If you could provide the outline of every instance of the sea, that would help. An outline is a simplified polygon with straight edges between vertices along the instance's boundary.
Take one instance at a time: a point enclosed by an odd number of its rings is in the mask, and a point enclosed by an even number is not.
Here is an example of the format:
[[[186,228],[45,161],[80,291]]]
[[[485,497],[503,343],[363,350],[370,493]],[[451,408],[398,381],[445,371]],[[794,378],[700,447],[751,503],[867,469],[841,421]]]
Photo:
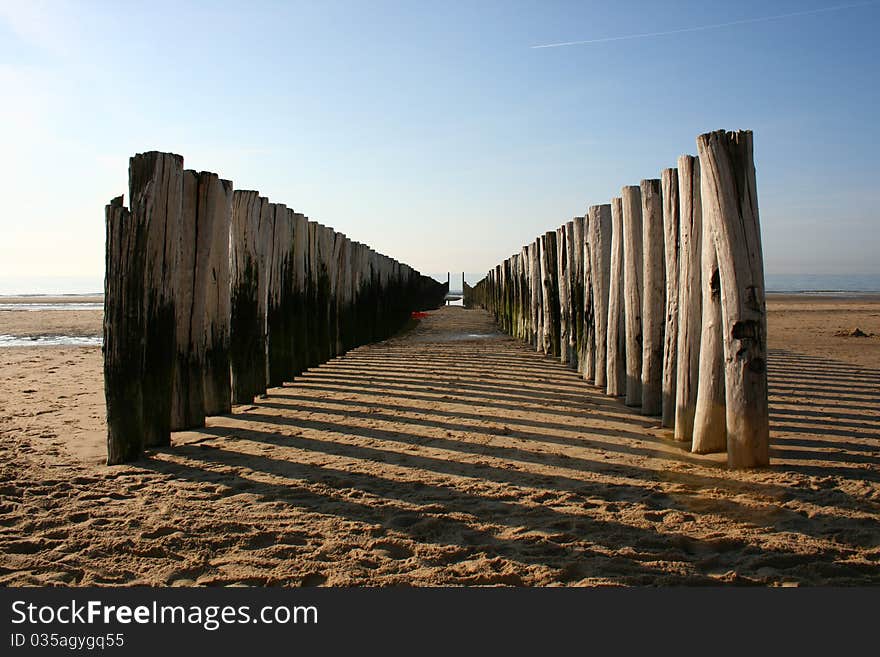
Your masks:
[[[101,296],[101,292],[93,291],[96,287],[94,280],[78,283],[68,283],[62,286],[51,287],[51,283],[27,286],[27,283],[8,284],[0,281],[0,321],[4,312],[21,311],[31,312],[52,311],[102,310],[103,303],[93,298]],[[864,295],[880,294],[880,274],[768,274],[764,275],[768,295],[777,294],[827,295],[843,297],[856,297]],[[87,336],[44,335],[29,337],[0,334],[0,347],[55,346],[89,346],[102,344],[101,335]],[[451,294],[461,293],[461,274],[451,278]],[[476,284],[482,277],[477,274],[466,274],[465,278],[470,285]],[[446,281],[446,274],[434,274],[434,279]],[[12,304],[10,297],[17,297],[16,302]],[[461,305],[461,301],[454,301],[453,305]]]

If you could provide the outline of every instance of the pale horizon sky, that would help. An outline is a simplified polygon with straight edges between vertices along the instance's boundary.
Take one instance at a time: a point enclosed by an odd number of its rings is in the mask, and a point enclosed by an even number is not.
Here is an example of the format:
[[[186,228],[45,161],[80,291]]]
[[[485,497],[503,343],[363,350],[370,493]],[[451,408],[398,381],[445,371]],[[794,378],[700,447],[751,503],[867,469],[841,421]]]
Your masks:
[[[128,157],[152,149],[183,154],[186,168],[215,171],[241,189],[254,189],[424,272],[484,272],[540,234],[619,194],[622,186],[657,177],[683,153],[695,153],[695,136],[713,129],[753,129],[766,273],[771,274],[880,274],[877,189],[880,88],[880,2],[788,1],[697,2],[216,2],[0,2],[0,149],[0,282],[64,277],[85,282],[104,280],[104,204],[127,189]]]

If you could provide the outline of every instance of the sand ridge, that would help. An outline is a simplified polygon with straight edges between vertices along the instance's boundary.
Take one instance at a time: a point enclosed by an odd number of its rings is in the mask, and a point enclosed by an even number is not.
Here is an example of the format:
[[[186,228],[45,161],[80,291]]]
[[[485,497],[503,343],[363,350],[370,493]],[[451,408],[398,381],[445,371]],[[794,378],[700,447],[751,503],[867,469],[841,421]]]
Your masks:
[[[671,440],[656,418],[646,418],[586,384],[573,371],[496,332],[487,313],[450,307],[432,313],[410,333],[350,352],[226,416],[209,418],[206,429],[175,434],[173,448],[153,451],[139,463],[110,468],[101,464],[104,437],[100,350],[96,348],[7,349],[0,351],[0,584],[303,585],[472,585],[855,584],[880,582],[880,370],[770,345],[772,467],[748,472],[728,471],[722,455],[694,456]]]

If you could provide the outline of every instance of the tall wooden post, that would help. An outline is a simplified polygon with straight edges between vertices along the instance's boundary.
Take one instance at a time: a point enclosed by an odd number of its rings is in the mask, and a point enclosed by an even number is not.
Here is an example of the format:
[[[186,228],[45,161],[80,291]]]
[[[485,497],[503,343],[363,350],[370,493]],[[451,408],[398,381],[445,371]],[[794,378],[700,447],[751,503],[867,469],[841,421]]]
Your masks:
[[[674,428],[676,392],[679,300],[679,249],[680,211],[678,173],[675,168],[666,168],[661,173],[665,258],[665,296],[666,300],[662,374],[662,427]]]
[[[643,279],[642,222],[641,192],[639,186],[624,186],[622,190],[624,269],[624,301],[626,344],[626,405],[633,407],[641,406],[642,400],[641,379],[642,365],[642,283]]]
[[[548,230],[541,239],[542,306],[543,312],[543,353],[552,356],[559,357],[559,322],[558,285],[556,271],[556,233]]]
[[[721,281],[725,369],[728,466],[737,468],[761,466],[769,463],[769,422],[767,376],[767,327],[763,262],[753,153],[752,131],[725,132],[718,131],[701,135],[697,142],[703,176],[701,181],[705,224],[710,240],[715,243]]]
[[[582,374],[584,365],[581,359],[584,336],[584,252],[583,245],[585,240],[584,231],[584,217],[573,217],[573,232],[571,248],[574,257],[575,267],[572,277],[573,281],[572,296],[574,303],[573,329],[574,345],[574,352],[577,365],[576,370]]]
[[[623,229],[623,219],[622,198],[614,197],[611,204],[611,250],[609,296],[606,343],[607,347],[606,364],[606,394],[613,396],[624,396],[626,392],[626,333],[624,320],[625,316],[624,310],[625,304]]]
[[[702,219],[699,160],[692,156],[682,155],[678,160],[680,211],[680,247],[679,292],[680,296],[678,326],[676,405],[674,428],[675,441],[692,442],[697,398],[700,352],[702,301],[701,255],[702,251]]]
[[[114,198],[105,208],[106,234],[105,284],[103,327],[104,377],[107,429],[107,465],[113,465],[136,460],[142,454],[145,436],[142,378],[144,369],[143,338],[145,331],[143,296],[145,257],[139,246],[144,237],[146,227],[143,223],[135,224],[129,210],[123,206],[123,196]],[[146,218],[141,213],[139,218],[142,222]]]
[[[698,383],[692,443],[692,451],[696,453],[724,452],[726,448],[726,421],[725,376],[722,337],[721,283],[715,246],[708,234],[704,231],[702,243],[701,268],[702,294],[702,312]]]
[[[531,345],[541,352],[541,347],[543,338],[542,299],[543,294],[540,259],[540,239],[537,239],[529,245],[531,313],[532,335]]]
[[[568,298],[569,327],[567,344],[564,346],[567,352],[567,362],[570,368],[576,370],[578,369],[577,339],[578,331],[576,323],[578,311],[578,304],[576,299],[577,287],[576,275],[578,268],[575,254],[577,250],[574,240],[574,222],[569,220],[563,227],[565,238],[565,252]]]
[[[230,290],[231,298],[230,351],[232,402],[236,404],[250,404],[256,396],[265,393],[265,373],[262,364],[265,360],[265,314],[260,315],[259,292],[262,280],[266,275],[265,263],[262,256],[259,240],[262,199],[256,191],[237,191],[233,192],[233,209],[230,239]]]
[[[585,381],[593,382],[595,378],[596,358],[596,329],[595,300],[593,294],[593,285],[592,256],[589,237],[591,228],[589,213],[584,216],[583,244],[579,247],[583,249],[584,275],[583,285],[584,289],[584,312],[582,357],[583,363],[581,373]]]
[[[663,215],[660,179],[651,179],[641,181],[642,213],[643,266],[642,325],[643,344],[642,361],[642,413],[646,415],[660,415],[662,394],[663,338],[665,298],[665,265]]]
[[[556,266],[559,304],[560,344],[559,354],[562,364],[568,363],[569,324],[570,316],[569,291],[568,260],[566,254],[567,248],[565,226],[560,226],[556,232]]]
[[[179,232],[182,209],[183,185],[183,158],[177,155],[152,151],[131,157],[129,167],[131,220],[136,225],[144,227],[143,242],[137,246],[145,251],[143,298],[145,328],[144,341],[143,399],[144,443],[145,447],[170,445],[173,376],[176,358],[176,348],[174,290],[178,275],[180,242]]]
[[[590,251],[595,325],[595,340],[596,350],[595,354],[594,385],[605,390],[607,386],[607,356],[608,314],[610,283],[612,224],[611,205],[594,205],[589,208],[589,247]]]

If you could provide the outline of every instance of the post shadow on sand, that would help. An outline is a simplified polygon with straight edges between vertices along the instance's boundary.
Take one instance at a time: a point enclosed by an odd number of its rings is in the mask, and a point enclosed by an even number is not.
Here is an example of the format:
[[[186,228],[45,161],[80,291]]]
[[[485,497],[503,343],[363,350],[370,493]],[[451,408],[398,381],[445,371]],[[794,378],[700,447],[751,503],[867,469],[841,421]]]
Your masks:
[[[200,432],[225,439],[222,447],[190,444],[175,448],[173,455],[188,459],[186,466],[152,458],[145,466],[175,477],[199,481],[216,465],[237,466],[295,480],[318,482],[338,490],[353,488],[412,504],[442,504],[445,513],[401,512],[390,519],[374,508],[334,497],[329,512],[327,496],[299,488],[292,499],[290,486],[249,482],[264,501],[283,501],[400,531],[417,541],[441,542],[565,571],[560,581],[574,581],[586,576],[603,576],[631,583],[652,583],[660,575],[669,583],[716,583],[706,574],[715,568],[717,552],[741,551],[738,572],[749,575],[764,567],[783,569],[782,576],[799,578],[848,577],[855,583],[878,577],[858,564],[834,563],[847,557],[848,546],[874,546],[880,537],[879,522],[866,520],[855,530],[852,520],[821,512],[809,516],[781,505],[790,500],[875,514],[880,504],[832,487],[785,486],[712,476],[661,468],[657,470],[529,449],[528,441],[515,448],[418,434],[418,427],[477,432],[563,445],[579,445],[684,464],[695,458],[675,443],[645,432],[646,419],[616,400],[603,398],[606,418],[622,425],[619,431],[584,426],[581,437],[561,436],[559,430],[572,430],[571,425],[505,417],[504,412],[527,402],[577,404],[556,394],[555,380],[565,392],[589,389],[576,374],[554,364],[540,389],[486,384],[484,375],[470,370],[488,355],[477,351],[455,357],[454,386],[406,374],[389,365],[388,354],[332,361],[228,419],[262,423],[261,430],[214,426]],[[769,467],[819,478],[838,477],[872,482],[879,480],[869,445],[878,443],[880,420],[860,412],[865,406],[843,399],[824,415],[835,431],[803,437],[790,421],[802,410],[815,413],[809,394],[802,398],[774,383],[789,381],[821,389],[824,372],[813,358],[801,363],[798,353],[772,353],[769,367],[774,456],[787,462]],[[575,496],[582,504],[641,504],[653,514],[673,510],[691,514],[710,513],[784,532],[795,532],[835,541],[841,548],[824,552],[820,561],[809,567],[803,554],[765,550],[737,539],[704,540],[620,522],[568,514],[545,505],[526,507],[517,502],[523,495]],[[290,447],[310,452],[413,468],[445,476],[464,476],[517,487],[506,499],[490,499],[442,485],[394,479],[235,451],[244,441]],[[628,483],[582,480],[464,460],[420,455],[405,451],[405,445],[432,446],[468,457],[481,456],[625,477]],[[571,540],[561,542],[528,536],[502,538],[444,515],[452,512],[475,515],[483,522],[561,533]],[[498,411],[467,413],[424,409],[424,417],[394,416],[394,412],[421,412],[404,401],[439,401],[425,389],[434,388],[457,400]],[[732,499],[711,499],[700,496],[709,487],[737,493],[756,492],[767,501],[760,513]],[[541,355],[529,354],[524,363],[516,359],[493,363],[500,379],[515,379],[525,367],[550,365]],[[695,572],[674,576],[641,563],[662,558],[690,563]],[[309,394],[366,391],[382,398],[373,400],[316,399],[321,405],[309,406]],[[610,549],[636,548],[637,557],[607,556],[577,542],[578,537],[590,541],[591,536]],[[401,449],[353,444],[339,439],[339,434],[400,444]],[[399,430],[360,427],[353,419],[382,419],[397,424]],[[678,484],[672,492],[660,494],[654,489],[660,478]],[[283,412],[326,414],[331,419],[309,419],[279,415]],[[861,384],[880,374],[863,368],[852,368]],[[846,366],[834,363],[835,379],[846,385]],[[641,447],[614,440],[622,435],[643,442]],[[499,427],[468,425],[468,419],[498,423]],[[576,408],[565,414],[588,419],[592,414]],[[309,431],[309,436],[289,436],[291,426]],[[650,449],[660,442],[665,449]]]

